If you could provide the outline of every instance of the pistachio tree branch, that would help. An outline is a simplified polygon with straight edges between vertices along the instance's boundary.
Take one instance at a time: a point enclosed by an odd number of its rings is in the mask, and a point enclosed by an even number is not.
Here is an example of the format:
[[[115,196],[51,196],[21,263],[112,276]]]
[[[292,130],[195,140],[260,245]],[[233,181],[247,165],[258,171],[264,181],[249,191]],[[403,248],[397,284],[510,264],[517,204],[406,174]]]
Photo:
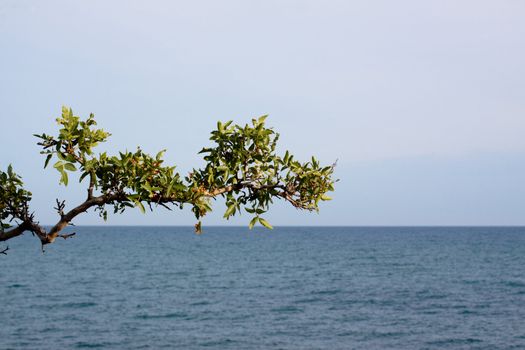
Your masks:
[[[0,241],[6,241],[10,239],[14,238],[22,234],[29,228],[26,224],[23,223],[10,230],[2,232],[0,232]]]
[[[95,154],[93,150],[98,144],[107,140],[111,135],[102,129],[98,129],[93,114],[84,120],[74,114],[70,108],[64,107],[57,121],[59,128],[57,135],[37,134],[45,160],[44,169],[54,160],[53,167],[60,175],[59,183],[68,186],[71,173],[78,173],[80,182],[87,178],[87,199],[67,212],[65,202],[57,199],[55,209],[59,215],[59,221],[47,232],[29,212],[30,192],[24,189],[21,179],[9,166],[5,173],[0,170],[0,241],[5,241],[18,236],[28,231],[39,238],[43,246],[53,242],[58,238],[68,239],[76,234],[62,232],[79,215],[93,209],[106,221],[109,210],[118,215],[131,208],[137,208],[144,212],[159,206],[170,210],[174,207],[190,206],[198,222],[194,227],[198,234],[201,230],[201,219],[212,210],[211,200],[221,196],[227,206],[223,217],[227,219],[244,211],[252,216],[248,226],[252,228],[257,223],[272,229],[269,222],[262,217],[269,209],[275,198],[286,201],[296,208],[310,211],[319,209],[319,202],[329,200],[327,193],[334,190],[333,174],[335,165],[323,166],[313,157],[307,162],[297,162],[287,150],[283,157],[277,154],[276,149],[279,134],[265,126],[265,115],[243,126],[219,122],[210,137],[211,145],[200,150],[205,162],[204,168],[192,170],[188,176],[182,176],[174,166],[165,165],[163,160],[164,150],[153,156],[141,150],[120,152],[116,155]]]

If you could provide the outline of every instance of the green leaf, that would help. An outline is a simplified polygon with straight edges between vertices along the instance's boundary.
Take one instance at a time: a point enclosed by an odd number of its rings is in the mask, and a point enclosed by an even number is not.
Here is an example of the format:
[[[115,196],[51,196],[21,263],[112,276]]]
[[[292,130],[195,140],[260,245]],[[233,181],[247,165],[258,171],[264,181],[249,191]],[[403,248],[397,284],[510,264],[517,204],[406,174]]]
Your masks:
[[[172,180],[168,186],[168,188],[166,190],[166,195],[168,198],[171,194],[173,186],[175,182],[175,178],[173,179]]]
[[[75,166],[71,163],[65,163],[64,166],[65,169],[69,171],[75,171],[77,170]]]
[[[152,189],[150,185],[148,185],[150,184],[146,182],[146,183],[141,184],[141,187],[147,191],[148,193],[152,193]]]
[[[264,219],[259,217],[258,219],[261,224],[265,227],[269,229],[273,229],[273,228],[270,224],[269,222]]]
[[[61,183],[63,183],[66,187],[68,184],[68,178],[67,171],[66,173],[63,169],[59,169],[59,170],[61,174],[60,184]]]
[[[61,152],[57,152],[57,157],[61,160],[65,161],[67,156],[68,155],[66,155]]]
[[[89,172],[85,172],[80,176],[79,183],[82,182],[82,181],[85,177],[89,175]]]
[[[252,229],[258,220],[258,217],[253,217],[248,226],[250,230]]]
[[[53,154],[49,154],[46,158],[45,162],[44,169],[48,166],[50,159],[51,161],[52,155]]]
[[[264,123],[266,119],[268,116],[269,115],[264,115],[258,118],[258,123],[260,124]]]
[[[327,201],[332,200],[332,198],[324,194],[321,196],[321,198],[323,201]]]
[[[160,151],[159,151],[156,156],[156,160],[159,161],[163,156],[166,151],[165,149]]]
[[[224,218],[228,218],[230,216],[234,213],[236,209],[236,205],[233,203],[229,205],[227,210],[226,211],[224,215]]]
[[[202,150],[198,152],[198,154],[207,153],[211,152],[211,149],[209,148],[203,148]]]
[[[142,213],[145,214],[145,208],[143,204],[139,201],[138,200],[134,200],[135,206],[139,208]]]
[[[311,159],[312,165],[314,168],[318,168],[318,163],[315,158],[315,157],[312,156]]]

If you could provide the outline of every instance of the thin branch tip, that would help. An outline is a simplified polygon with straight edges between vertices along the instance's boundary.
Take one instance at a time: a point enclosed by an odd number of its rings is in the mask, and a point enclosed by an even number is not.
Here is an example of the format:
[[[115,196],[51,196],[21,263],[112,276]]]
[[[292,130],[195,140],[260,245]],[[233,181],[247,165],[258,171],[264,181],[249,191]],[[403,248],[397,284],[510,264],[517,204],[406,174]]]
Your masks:
[[[66,200],[60,201],[57,197],[56,202],[57,206],[53,208],[57,211],[57,212],[61,218],[63,218],[65,214],[64,215],[65,201]]]
[[[66,234],[61,234],[57,236],[60,237],[64,239],[65,240],[72,237],[76,235],[76,232],[72,232],[74,233]]]

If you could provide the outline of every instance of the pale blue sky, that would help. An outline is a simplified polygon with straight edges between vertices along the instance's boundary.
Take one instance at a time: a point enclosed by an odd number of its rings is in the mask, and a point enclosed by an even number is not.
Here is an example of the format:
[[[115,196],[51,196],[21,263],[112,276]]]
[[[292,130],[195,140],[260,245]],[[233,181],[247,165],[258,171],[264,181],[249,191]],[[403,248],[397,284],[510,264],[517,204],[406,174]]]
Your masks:
[[[139,145],[151,153],[167,147],[167,161],[178,165],[183,174],[201,163],[198,153],[218,119],[244,123],[252,117],[269,113],[268,123],[281,133],[281,150],[289,149],[303,159],[315,154],[326,164],[338,159],[337,177],[341,179],[331,202],[323,204],[320,214],[301,213],[286,205],[277,205],[266,217],[278,225],[525,225],[525,16],[525,2],[517,0],[479,1],[189,1],[48,1],[0,0],[0,119],[2,127],[0,167],[12,163],[34,193],[33,207],[42,224],[57,221],[52,207],[57,196],[72,204],[84,197],[85,190],[73,182],[67,189],[57,186],[58,178],[53,169],[44,171],[32,133],[56,131],[54,120],[64,103],[83,116],[94,111],[100,125],[114,134],[102,149],[114,152]],[[194,224],[190,211],[159,212],[142,216],[137,210],[120,217],[110,217],[109,224]],[[78,219],[77,224],[98,224],[102,222],[93,214]],[[204,225],[224,224],[218,213],[206,218]],[[248,224],[248,216],[232,220],[232,224]]]

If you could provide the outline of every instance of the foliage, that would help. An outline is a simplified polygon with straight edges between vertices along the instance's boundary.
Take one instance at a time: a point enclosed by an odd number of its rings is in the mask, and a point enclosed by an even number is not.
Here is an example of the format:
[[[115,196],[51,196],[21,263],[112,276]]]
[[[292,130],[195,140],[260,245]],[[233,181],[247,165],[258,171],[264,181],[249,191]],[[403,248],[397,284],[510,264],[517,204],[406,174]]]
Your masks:
[[[130,208],[137,207],[143,212],[156,206],[169,208],[190,205],[196,218],[200,219],[212,210],[211,199],[224,196],[226,205],[224,219],[245,211],[253,216],[249,223],[251,229],[257,222],[268,228],[273,228],[261,215],[267,212],[275,198],[285,199],[298,209],[317,210],[319,202],[331,199],[325,194],[334,189],[333,171],[335,166],[321,166],[315,158],[303,163],[299,162],[287,151],[283,157],[276,155],[276,146],[280,135],[265,126],[266,115],[243,126],[233,125],[231,120],[225,123],[217,122],[217,129],[211,133],[212,146],[201,149],[206,164],[203,169],[195,169],[186,176],[179,175],[175,166],[164,165],[164,150],[152,156],[139,149],[134,152],[119,152],[117,156],[105,153],[95,154],[93,150],[98,144],[107,140],[111,134],[99,129],[92,113],[85,121],[74,115],[70,108],[62,107],[62,116],[57,119],[59,127],[58,135],[37,134],[42,154],[46,156],[44,168],[52,161],[60,176],[60,183],[68,186],[70,173],[79,172],[81,182],[87,183],[88,193],[86,201],[68,213],[63,212],[64,204],[57,201],[61,221],[50,231],[51,235],[41,230],[43,244],[53,240],[64,227],[79,213],[94,206],[106,220],[108,207],[115,213],[121,213]],[[23,222],[29,220],[27,205],[32,195],[23,189],[21,179],[9,168],[7,173],[0,172],[0,211],[3,228],[9,228],[3,221],[17,219]],[[200,220],[196,226],[196,231],[201,232]]]
[[[21,179],[13,170],[11,165],[9,165],[6,172],[0,171],[0,233],[12,226],[12,221],[16,219],[23,220],[28,216],[28,204],[31,199],[31,193],[27,191],[22,187],[23,183]]]
[[[218,121],[217,130],[213,131],[210,140],[215,141],[215,147],[205,148],[199,153],[207,154],[204,158],[208,163],[203,170],[196,172],[193,181],[194,186],[198,185],[208,191],[212,191],[217,188],[232,186],[233,190],[225,194],[227,209],[223,217],[228,218],[238,212],[243,208],[249,213],[255,215],[250,224],[250,228],[258,221],[265,227],[271,228],[270,224],[259,216],[267,211],[274,198],[279,196],[285,198],[298,208],[312,210],[318,210],[318,201],[331,199],[324,194],[333,190],[333,182],[331,178],[333,171],[333,166],[321,167],[314,157],[310,162],[302,163],[295,161],[288,151],[284,157],[277,156],[275,152],[279,135],[269,128],[265,127],[265,116],[252,120],[252,125],[232,125],[232,120],[224,124]]]

